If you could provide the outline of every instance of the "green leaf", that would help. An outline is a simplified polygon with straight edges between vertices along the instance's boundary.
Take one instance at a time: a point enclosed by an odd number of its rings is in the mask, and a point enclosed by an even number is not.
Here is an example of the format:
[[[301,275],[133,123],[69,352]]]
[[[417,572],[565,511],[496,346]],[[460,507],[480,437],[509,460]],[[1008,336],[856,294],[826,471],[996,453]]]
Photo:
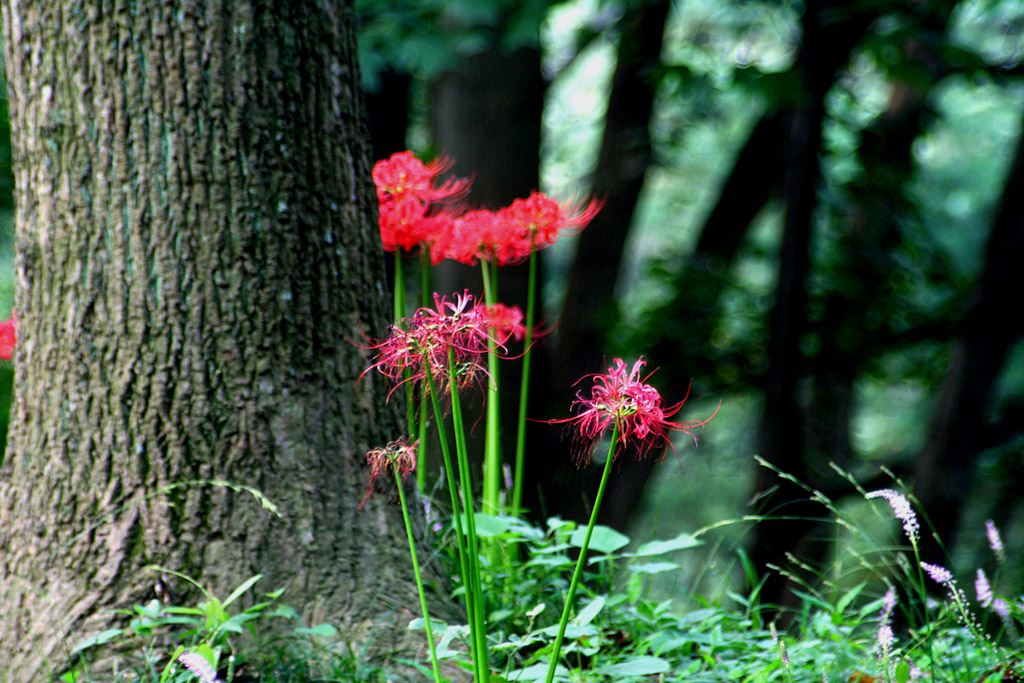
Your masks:
[[[243,633],[243,626],[248,622],[258,618],[257,614],[240,613],[233,616],[222,624],[219,629],[221,631],[230,631],[238,633]]]
[[[680,568],[679,564],[672,562],[665,561],[661,562],[652,562],[632,565],[628,568],[635,574],[655,574],[675,570]]]
[[[176,669],[176,666],[169,665],[164,668],[159,680],[161,683],[165,683],[171,675]],[[179,645],[174,651],[169,659],[173,663],[177,662],[179,656],[186,651],[184,647]]]
[[[615,664],[603,667],[599,670],[602,674],[613,677],[620,676],[642,676],[667,672],[671,670],[670,664],[665,660],[658,657],[650,656],[640,656],[625,662]]]
[[[514,611],[507,609],[499,609],[489,613],[486,620],[490,623],[495,623],[514,615]]]
[[[295,633],[300,634],[310,635],[327,638],[333,637],[337,634],[337,630],[330,623],[323,623],[311,628],[299,628],[295,630]]]
[[[267,616],[272,617],[279,617],[296,620],[300,618],[298,613],[293,607],[286,605],[278,605],[273,612],[269,613]]]
[[[906,660],[902,660],[896,667],[894,673],[894,677],[897,683],[908,683],[911,676],[911,670],[910,663]]]
[[[86,639],[77,644],[71,651],[71,656],[90,647],[97,645],[101,645],[110,641],[119,636],[124,631],[121,629],[107,629],[94,636]]]
[[[507,680],[525,683],[533,681],[545,680],[548,672],[549,663],[538,663],[510,673]],[[557,665],[555,671],[556,675],[563,677],[569,677],[571,672],[563,666]]]
[[[142,616],[147,617],[151,619],[155,619],[159,617],[161,610],[161,604],[159,600],[153,599],[144,606],[138,605],[134,607],[135,612]]]
[[[475,513],[474,518],[476,525],[476,530],[477,536],[486,538],[500,535],[508,532],[511,526],[507,518],[484,514],[485,513]]]
[[[226,607],[251,588],[253,584],[254,584],[262,578],[263,574],[257,574],[244,582],[234,590],[234,592],[226,599],[222,603],[223,607]]]
[[[590,541],[589,549],[598,552],[611,553],[625,546],[630,542],[628,537],[609,527],[595,524]],[[570,545],[582,548],[587,529],[576,529],[570,539]]]
[[[602,595],[592,601],[585,607],[581,610],[573,621],[573,624],[581,627],[590,624],[605,605],[605,599]]]
[[[673,539],[661,541],[653,541],[643,544],[634,553],[626,553],[625,556],[630,557],[640,557],[656,555],[662,555],[671,552],[703,545],[703,542],[686,533],[681,533]]]
[[[850,590],[841,597],[836,603],[834,611],[841,614],[846,612],[847,607],[857,598],[866,585],[865,583],[861,583]]]

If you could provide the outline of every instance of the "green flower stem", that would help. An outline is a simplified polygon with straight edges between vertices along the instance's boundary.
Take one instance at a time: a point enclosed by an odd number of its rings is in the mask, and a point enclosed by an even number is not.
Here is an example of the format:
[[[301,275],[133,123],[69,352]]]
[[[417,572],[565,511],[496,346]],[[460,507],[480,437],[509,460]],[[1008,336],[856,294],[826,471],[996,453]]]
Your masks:
[[[409,546],[411,560],[425,626],[430,653],[435,683],[442,683],[442,681],[430,619],[413,535],[404,492],[402,478],[397,466],[392,467],[395,478]]]
[[[467,589],[473,591],[476,608],[475,614],[471,615],[471,634],[477,645],[482,671],[478,671],[479,681],[487,682],[489,673],[489,660],[486,641],[485,619],[479,562],[479,548],[475,525],[475,507],[473,498],[464,428],[458,391],[455,380],[456,370],[454,363],[454,352],[449,349],[448,370],[451,391],[453,428],[455,435],[457,457],[466,519],[467,544],[470,575],[466,583]]]
[[[517,426],[517,432],[510,514],[517,519],[520,515],[521,509],[526,430],[526,418],[531,367],[533,332],[535,311],[537,255],[533,248],[535,238],[531,232],[531,250],[529,260],[527,303],[525,322],[524,349]]]
[[[431,373],[427,372],[426,377],[438,433],[451,502],[461,574],[464,589],[467,614],[470,624],[474,624],[477,608],[476,597],[471,588],[469,556],[466,545],[466,536],[463,525],[463,517],[459,500],[459,490],[455,477],[443,416],[434,381]],[[479,662],[478,641],[474,638],[470,638],[471,652],[475,670],[479,676]]]
[[[401,251],[396,248],[394,255],[394,298],[393,302],[394,312],[394,321],[396,325],[405,317],[406,296],[405,281],[402,262]]]
[[[426,491],[427,455],[428,398],[425,392],[421,391],[419,396],[418,433],[419,444],[417,452],[417,462],[416,475],[417,489],[422,493]],[[430,288],[430,262],[429,251],[424,248],[421,251],[421,307],[429,306]],[[411,398],[411,394],[407,394],[407,398]]]
[[[405,316],[406,292],[403,265],[400,248],[396,248],[394,255],[394,292],[393,307],[394,325],[398,327]],[[409,371],[404,371],[406,402],[406,411],[407,433],[411,435],[415,433],[414,392],[412,383],[407,381],[409,377]],[[417,472],[417,481],[419,481],[420,474]]]
[[[619,434],[619,424],[617,419],[614,424],[611,439],[611,444],[587,529],[571,581],[551,656],[551,660],[546,679],[546,683],[552,683],[559,659],[561,648],[574,600],[575,595],[583,570],[589,545],[613,462]]]
[[[485,444],[483,474],[482,511],[494,515],[500,514],[501,460],[499,438],[499,424],[498,363],[495,340],[488,340],[488,372],[489,378],[487,384],[485,424]],[[487,259],[480,259],[484,289],[485,304],[489,306],[496,304],[496,273]]]

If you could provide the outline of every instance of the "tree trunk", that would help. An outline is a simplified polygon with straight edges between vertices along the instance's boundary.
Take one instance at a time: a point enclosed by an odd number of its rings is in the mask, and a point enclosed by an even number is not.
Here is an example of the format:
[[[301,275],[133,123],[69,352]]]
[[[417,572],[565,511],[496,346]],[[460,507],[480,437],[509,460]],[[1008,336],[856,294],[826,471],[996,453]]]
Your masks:
[[[400,421],[374,376],[354,384],[368,362],[362,335],[381,335],[388,319],[355,51],[352,3],[230,1],[92,4],[66,0],[3,2],[4,56],[8,77],[16,184],[17,309],[19,316],[16,389],[8,454],[0,482],[0,681],[31,681],[66,665],[64,649],[112,624],[111,609],[150,600],[157,581],[181,585],[149,568],[161,566],[190,575],[221,595],[255,573],[265,573],[261,588],[289,588],[284,595],[312,621],[331,620],[357,642],[388,613],[403,631],[416,592],[404,557],[401,515],[381,497],[356,511],[365,480],[363,453],[400,435]],[[278,518],[247,493],[209,480],[223,480],[254,488],[280,507]],[[391,646],[376,630],[375,645]]]
[[[824,114],[824,96],[831,83],[820,67],[822,1],[816,0],[806,4],[802,21],[803,35],[797,70],[801,78],[804,105],[794,110],[787,120],[787,162],[783,185],[786,207],[774,305],[770,315],[766,383],[760,436],[762,456],[786,472],[803,462],[806,447],[796,388],[804,370],[799,341],[806,328],[807,293],[804,284],[810,261],[809,249],[813,211],[820,174],[818,158]],[[762,569],[779,564],[785,553],[793,550],[792,538],[802,538],[806,527],[814,524],[814,515],[819,512],[800,487],[787,480],[777,480],[773,472],[762,468],[758,472],[757,490],[760,494],[774,487],[773,502],[781,501],[786,507],[758,524],[752,532],[751,556],[756,566]],[[767,571],[761,595],[772,601],[782,601],[787,595],[784,589],[786,578],[773,571]],[[782,514],[793,519],[770,519]]]
[[[888,273],[897,266],[892,255],[902,248],[899,222],[906,211],[904,185],[912,172],[911,148],[930,109],[928,95],[946,67],[937,51],[925,41],[906,40],[903,58],[929,77],[910,83],[895,83],[886,111],[864,134],[859,154],[864,170],[859,179],[848,186],[847,193],[856,200],[834,219],[839,227],[837,241],[841,260],[827,266],[835,288],[821,298],[823,314],[813,327],[821,347],[811,359],[798,354],[798,338],[791,335],[786,347],[792,355],[789,380],[772,374],[784,372],[781,365],[770,371],[763,430],[770,439],[762,452],[767,459],[803,483],[835,499],[850,490],[830,469],[830,462],[848,469],[853,453],[850,435],[854,383],[863,363],[878,353],[878,332],[872,331],[871,316],[886,319],[892,313],[878,308],[893,300]],[[826,534],[817,519],[824,511],[804,490],[764,469],[759,471],[758,492],[778,487],[770,497],[780,514],[796,518],[762,523],[753,531],[754,559],[762,566],[790,566],[785,555],[791,553],[812,566],[825,562],[829,544],[814,540]],[[953,5],[946,2],[914,17],[924,35],[944,35]],[[762,591],[762,600],[792,605],[787,579],[772,571]],[[796,294],[790,288],[788,311],[775,310],[774,326],[805,320],[803,286]],[[782,262],[780,283],[798,271]],[[797,391],[796,384],[806,376],[809,380],[806,391]]]

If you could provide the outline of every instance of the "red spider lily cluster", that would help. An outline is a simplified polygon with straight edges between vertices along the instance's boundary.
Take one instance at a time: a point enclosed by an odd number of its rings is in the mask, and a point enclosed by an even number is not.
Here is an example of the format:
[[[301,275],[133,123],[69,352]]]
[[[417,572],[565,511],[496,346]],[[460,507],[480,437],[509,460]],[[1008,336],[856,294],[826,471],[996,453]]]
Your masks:
[[[400,383],[407,381],[422,382],[429,372],[431,377],[439,379],[448,375],[449,354],[452,356],[458,377],[454,378],[458,385],[463,386],[486,374],[484,356],[492,343],[501,351],[508,339],[521,339],[525,333],[520,309],[499,304],[489,306],[478,303],[467,291],[450,299],[434,294],[435,308],[420,308],[411,318],[407,318],[391,328],[389,336],[371,348],[377,351],[375,362],[369,367]]]
[[[377,163],[373,170],[380,210],[381,237],[385,251],[424,249],[435,266],[446,258],[470,265],[482,259],[501,265],[524,261],[532,252],[554,244],[562,231],[583,229],[601,209],[601,203],[593,200],[583,205],[562,204],[542,193],[535,192],[525,199],[517,199],[509,206],[496,211],[478,209],[463,213],[450,203],[465,194],[469,182],[461,179],[450,179],[437,186],[437,177],[451,166],[447,159],[424,164],[406,150]]]
[[[641,358],[629,369],[624,361],[616,358],[606,374],[594,376],[594,383],[589,398],[579,394],[573,404],[579,410],[578,414],[568,419],[550,421],[554,423],[571,423],[577,426],[579,433],[578,463],[582,466],[588,462],[593,444],[611,427],[617,423],[619,432],[617,453],[624,444],[632,442],[638,446],[638,457],[643,457],[655,443],[662,441],[670,445],[669,432],[686,432],[697,442],[692,430],[706,424],[715,414],[702,421],[674,422],[669,419],[682,407],[686,399],[673,406],[664,407],[659,392],[641,379],[640,373],[647,363]]]
[[[17,344],[17,319],[16,312],[12,310],[11,318],[7,320],[0,322],[0,360],[12,360],[13,352]]]
[[[418,440],[410,443],[406,437],[402,437],[384,446],[370,450],[366,455],[366,460],[371,469],[366,492],[359,506],[361,509],[374,491],[378,478],[386,471],[395,468],[404,481],[416,468]]]
[[[443,158],[425,165],[409,151],[393,154],[389,159],[378,162],[371,173],[377,189],[381,238],[385,251],[412,250],[422,246],[429,251],[440,236],[451,232],[454,216],[446,204],[463,195],[470,184],[466,180],[452,179],[436,186],[436,177],[450,168],[450,162]]]

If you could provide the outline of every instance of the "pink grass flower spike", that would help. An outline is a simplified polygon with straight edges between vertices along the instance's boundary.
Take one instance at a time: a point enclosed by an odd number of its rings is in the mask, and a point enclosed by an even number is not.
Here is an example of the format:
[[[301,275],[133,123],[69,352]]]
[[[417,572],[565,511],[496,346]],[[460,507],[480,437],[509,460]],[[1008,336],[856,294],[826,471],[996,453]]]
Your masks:
[[[669,419],[679,411],[686,399],[673,406],[665,407],[658,391],[640,378],[640,373],[647,363],[641,357],[629,370],[622,359],[615,359],[607,374],[595,376],[589,399],[579,393],[573,405],[578,408],[578,414],[572,418],[548,421],[552,423],[572,423],[578,426],[579,447],[577,453],[577,463],[582,466],[589,462],[591,447],[617,421],[619,426],[619,446],[631,441],[639,446],[638,457],[643,457],[656,442],[663,441],[670,446],[669,434],[674,431],[687,433],[697,442],[692,430],[706,424],[717,412],[705,420],[680,423]]]
[[[891,489],[883,489],[867,493],[865,497],[869,499],[876,498],[883,498],[888,502],[894,514],[902,523],[905,532],[912,545],[916,545],[919,532],[919,525],[916,515],[909,502],[905,496]]]
[[[220,683],[215,670],[203,656],[194,652],[186,652],[179,655],[178,660],[184,666],[198,678],[201,683]]]

